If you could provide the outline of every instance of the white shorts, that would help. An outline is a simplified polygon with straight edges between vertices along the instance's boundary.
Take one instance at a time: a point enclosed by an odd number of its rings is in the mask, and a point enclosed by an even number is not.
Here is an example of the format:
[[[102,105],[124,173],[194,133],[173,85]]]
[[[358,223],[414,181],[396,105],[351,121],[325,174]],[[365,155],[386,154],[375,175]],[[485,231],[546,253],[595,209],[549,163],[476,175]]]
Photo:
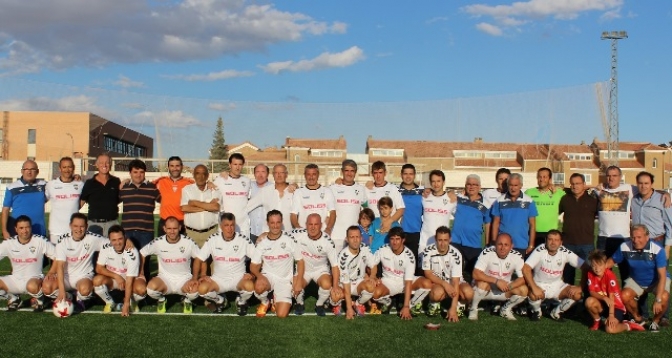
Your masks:
[[[323,275],[331,275],[331,273],[323,270],[318,271],[306,272],[304,274],[304,279],[308,284],[312,281],[316,283],[317,284],[319,278]]]
[[[8,293],[15,294],[27,294],[26,287],[27,284],[30,279],[35,278],[42,279],[44,276],[28,277],[22,277],[14,275],[0,276],[0,280],[4,282],[8,289]]]
[[[83,279],[87,279],[92,280],[93,276],[93,273],[81,276],[74,276],[64,275],[64,282],[65,290],[68,291],[73,290],[77,290],[77,282],[78,282]]]
[[[219,291],[216,293],[224,293],[233,291],[238,292],[238,285],[244,276],[244,273],[236,277],[227,277],[213,276],[209,277],[217,284]]]
[[[557,281],[549,283],[539,283],[537,284],[544,292],[545,299],[559,299],[560,292],[570,285],[561,280],[557,280]]]
[[[157,277],[161,279],[167,287],[165,294],[177,294],[182,295],[186,293],[182,291],[182,288],[187,281],[191,280],[191,277],[184,277],[176,278],[163,275],[159,274]]]
[[[292,281],[289,279],[277,277],[272,275],[264,274],[264,275],[270,283],[271,289],[274,293],[274,298],[275,302],[279,302],[292,303]]]
[[[405,282],[404,280],[385,278],[384,276],[381,280],[383,285],[388,288],[389,292],[390,290],[389,296],[394,296],[398,294],[403,293],[405,288]],[[416,281],[419,278],[416,276],[413,277],[412,283]]]
[[[112,286],[112,290],[120,290],[120,289],[116,280],[112,279],[113,284]],[[122,276],[125,282],[127,277]]]
[[[641,296],[646,292],[655,292],[658,281],[654,282],[651,286],[645,287],[641,286],[635,282],[632,278],[627,278],[624,283],[624,289],[627,288],[632,289],[636,293],[637,297]],[[670,285],[671,283],[670,278],[666,278],[666,281],[664,290],[669,293],[670,291]]]

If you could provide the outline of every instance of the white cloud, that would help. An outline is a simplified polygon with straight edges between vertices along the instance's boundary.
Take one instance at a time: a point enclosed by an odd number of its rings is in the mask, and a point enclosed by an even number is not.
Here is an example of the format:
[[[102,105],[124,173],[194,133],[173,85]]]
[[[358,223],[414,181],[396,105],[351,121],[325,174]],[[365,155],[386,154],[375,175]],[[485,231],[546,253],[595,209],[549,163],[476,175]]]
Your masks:
[[[185,128],[204,125],[198,119],[179,110],[172,111],[166,110],[158,112],[146,111],[138,113],[131,118],[132,122],[148,125],[153,125],[155,124],[161,127],[180,128]]]
[[[253,76],[255,72],[247,71],[225,70],[218,72],[211,72],[207,74],[176,75],[167,75],[163,77],[167,78],[189,81],[215,81],[236,78]]]
[[[79,0],[35,0],[29,1],[3,0],[0,15],[0,74],[8,75],[35,72],[46,69],[61,69],[76,66],[103,66],[111,63],[174,62],[216,58],[223,55],[235,55],[242,52],[263,51],[270,45],[290,41],[299,41],[308,36],[346,33],[348,25],[338,21],[330,22],[318,21],[305,14],[277,9],[274,5],[260,5],[240,0],[177,0],[173,1],[93,0],[83,3]]]
[[[425,21],[426,24],[431,24],[437,22],[449,21],[447,20],[450,18],[443,16],[439,17],[435,17]]]
[[[350,66],[366,58],[365,57],[363,50],[356,46],[354,46],[346,50],[338,53],[333,53],[325,52],[314,58],[309,60],[291,61],[274,62],[258,66],[268,73],[277,74],[287,71],[292,72],[303,72],[338,67],[345,67]]]
[[[519,1],[506,5],[496,5],[476,4],[464,6],[461,10],[477,18],[488,17],[494,21],[495,25],[483,22],[476,25],[479,30],[494,36],[501,36],[506,28],[513,28],[519,30],[520,26],[532,21],[548,18],[560,20],[574,20],[582,13],[594,11],[603,12],[602,18],[613,18],[618,15],[625,0],[530,0],[528,1]],[[499,31],[493,28],[497,27]]]
[[[600,20],[605,22],[620,18],[622,17],[620,13],[620,8],[612,10],[606,12],[601,15]]]
[[[141,88],[145,86],[143,82],[135,81],[134,81],[127,77],[120,74],[118,80],[113,83],[116,85],[125,88]]]
[[[215,111],[226,112],[233,110],[237,108],[237,105],[234,103],[210,103],[209,105],[208,103],[208,108]]]
[[[483,22],[478,24],[477,23],[476,28],[480,31],[481,31],[493,36],[501,36],[503,33],[502,29],[497,26],[487,23]]]
[[[82,95],[74,95],[57,98],[53,98],[44,96],[39,96],[27,98],[23,98],[11,99],[0,102],[0,110],[19,111],[52,111],[89,112],[110,120],[121,118],[119,113],[98,103],[98,98],[92,96]]]

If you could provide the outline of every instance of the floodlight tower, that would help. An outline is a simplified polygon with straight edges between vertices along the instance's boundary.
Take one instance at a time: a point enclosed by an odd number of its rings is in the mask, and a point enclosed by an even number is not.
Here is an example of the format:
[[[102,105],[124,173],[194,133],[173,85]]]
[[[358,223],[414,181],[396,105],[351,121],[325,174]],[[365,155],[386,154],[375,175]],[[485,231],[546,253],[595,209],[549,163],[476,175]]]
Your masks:
[[[609,96],[609,106],[608,110],[609,118],[609,126],[607,136],[607,146],[609,162],[610,165],[618,165],[619,129],[618,106],[618,91],[617,68],[617,44],[618,40],[629,38],[626,31],[607,31],[602,32],[601,39],[603,40],[607,39],[611,40],[611,72]]]

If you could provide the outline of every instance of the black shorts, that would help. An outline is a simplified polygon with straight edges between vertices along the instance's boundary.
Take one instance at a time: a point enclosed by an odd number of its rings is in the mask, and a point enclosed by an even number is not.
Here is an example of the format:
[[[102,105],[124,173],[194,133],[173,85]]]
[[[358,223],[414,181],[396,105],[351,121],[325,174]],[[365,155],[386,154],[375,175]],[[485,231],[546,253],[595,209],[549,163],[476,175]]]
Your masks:
[[[620,322],[624,321],[625,311],[620,310],[618,309],[614,309],[614,317]],[[607,317],[608,319],[609,313],[609,307],[603,302],[601,302],[603,309],[601,313],[602,318],[603,317]]]

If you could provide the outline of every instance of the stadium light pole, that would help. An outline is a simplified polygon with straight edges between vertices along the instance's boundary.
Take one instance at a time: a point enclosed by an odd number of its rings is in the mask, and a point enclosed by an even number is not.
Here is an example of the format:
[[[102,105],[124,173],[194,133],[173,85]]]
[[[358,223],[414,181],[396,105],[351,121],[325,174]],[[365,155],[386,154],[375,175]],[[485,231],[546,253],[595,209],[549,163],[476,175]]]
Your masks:
[[[609,114],[609,126],[607,136],[607,147],[609,162],[610,165],[618,165],[619,129],[618,100],[617,60],[617,44],[618,40],[629,38],[626,31],[604,31],[601,36],[601,40],[611,40],[611,72],[609,96],[609,106],[608,110]]]
[[[74,138],[72,134],[68,132],[68,133],[65,134],[70,137],[71,141],[71,153],[70,155],[74,156]]]

